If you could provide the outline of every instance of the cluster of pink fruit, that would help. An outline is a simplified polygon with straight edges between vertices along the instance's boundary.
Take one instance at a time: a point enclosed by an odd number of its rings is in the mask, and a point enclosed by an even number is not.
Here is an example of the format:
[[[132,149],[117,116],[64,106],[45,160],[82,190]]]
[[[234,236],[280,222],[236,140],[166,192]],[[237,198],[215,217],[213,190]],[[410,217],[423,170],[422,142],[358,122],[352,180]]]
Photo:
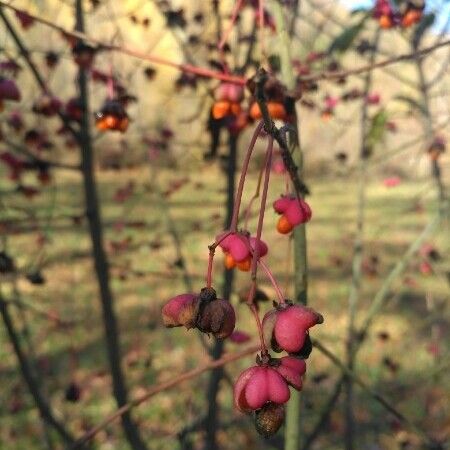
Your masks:
[[[254,236],[247,230],[238,229],[237,225],[245,178],[254,144],[262,129],[262,122],[256,129],[246,156],[235,201],[233,215],[229,230],[220,233],[210,248],[206,285],[198,294],[190,293],[181,294],[169,300],[162,308],[163,323],[168,327],[184,326],[188,329],[195,328],[218,339],[229,338],[234,332],[236,321],[235,311],[228,299],[219,299],[212,285],[212,272],[215,250],[218,246],[223,250],[225,267],[229,270],[236,268],[244,272],[251,271],[251,285],[248,292],[247,303],[254,317],[258,329],[260,341],[260,351],[256,358],[256,365],[247,369],[239,376],[234,389],[234,404],[240,412],[254,414],[256,430],[265,437],[273,435],[280,427],[284,421],[284,406],[290,397],[290,387],[300,391],[306,368],[305,359],[309,357],[312,347],[308,329],[323,321],[322,316],[310,308],[299,304],[294,304],[285,298],[274,276],[267,265],[262,259],[268,252],[269,248],[261,238],[268,188],[273,150],[273,140],[270,136],[265,161],[265,176],[257,230]],[[288,234],[296,227],[309,221],[312,213],[308,204],[297,195],[286,194],[278,198],[273,204],[274,211],[280,215],[276,229],[282,234]],[[276,291],[278,300],[273,303],[273,309],[267,312],[261,322],[256,298],[257,288],[256,283],[258,266],[262,268]],[[269,348],[275,352],[287,352],[286,356],[275,358],[269,352]],[[250,211],[251,201],[246,212]]]
[[[288,352],[287,356],[276,358],[272,357],[267,350],[263,349],[256,359],[256,365],[244,370],[239,377],[234,388],[234,402],[237,409],[244,413],[255,412],[255,423],[257,431],[264,436],[270,436],[278,431],[284,420],[284,405],[290,398],[289,386],[297,390],[301,390],[306,367],[305,359],[309,357],[312,347],[308,329],[323,322],[322,316],[310,308],[300,305],[295,305],[287,300],[282,303],[274,303],[274,308],[265,314],[262,325],[265,337],[269,341],[274,352]],[[212,334],[219,339],[229,337],[234,330],[236,319],[234,308],[227,300],[218,299],[214,289],[205,287],[199,294],[182,294],[175,297],[165,304],[162,311],[164,324],[168,327],[184,326],[188,329],[196,328],[205,333]]]
[[[309,356],[312,346],[308,330],[313,326],[323,322],[322,316],[310,308],[285,301],[284,303],[274,304],[274,308],[264,315],[263,328],[266,338],[270,340],[272,350],[276,352],[286,351],[289,355],[278,358],[274,358],[266,351],[257,356],[255,365],[242,372],[237,381],[234,388],[234,402],[237,409],[245,413],[254,412],[256,429],[261,434],[268,437],[276,433],[284,421],[285,410],[284,405],[290,398],[289,386],[297,390],[301,390],[306,367],[305,359]]]

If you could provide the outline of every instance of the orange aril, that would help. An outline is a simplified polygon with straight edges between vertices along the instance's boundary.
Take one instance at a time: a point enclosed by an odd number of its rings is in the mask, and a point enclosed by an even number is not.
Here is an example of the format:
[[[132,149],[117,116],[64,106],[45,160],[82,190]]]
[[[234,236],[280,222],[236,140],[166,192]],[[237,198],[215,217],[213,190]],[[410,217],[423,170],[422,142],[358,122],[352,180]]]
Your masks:
[[[421,20],[422,14],[421,10],[416,10],[412,9],[412,10],[407,11],[405,15],[403,16],[401,24],[402,24],[402,27],[406,28]]]
[[[279,102],[270,102],[270,100],[267,104],[267,108],[270,116],[273,119],[277,119],[284,120],[286,117],[286,111],[283,104]],[[249,113],[250,117],[256,120],[261,118],[262,116],[258,103],[254,102],[251,107]]]
[[[386,15],[382,15],[379,19],[379,23],[380,27],[384,29],[388,29],[392,27],[393,24],[391,19],[390,16]]]
[[[277,225],[277,231],[282,234],[287,234],[291,232],[293,228],[293,226],[283,214],[279,219]]]
[[[333,114],[330,111],[326,110],[322,112],[321,115],[322,120],[327,121],[329,121],[331,118]]]
[[[251,106],[249,113],[250,117],[255,120],[260,119],[262,116],[259,106],[257,102],[254,102]]]
[[[236,263],[234,259],[231,254],[227,253],[225,255],[224,264],[226,268],[227,269],[229,270],[234,268],[236,265]]]
[[[213,104],[212,112],[213,118],[217,120],[227,116],[230,110],[230,102],[226,101],[218,101]]]
[[[238,263],[237,264],[238,269],[246,272],[250,270],[251,266],[251,257],[247,257],[246,259]]]
[[[108,128],[107,126],[104,118],[103,118],[96,120],[96,128],[99,130],[103,131],[107,129]]]
[[[267,105],[270,116],[274,119],[278,119],[283,120],[286,118],[286,111],[283,104],[278,102],[268,102]]]
[[[119,129],[121,132],[125,132],[127,130],[129,123],[129,119],[126,117],[125,117],[121,119],[119,125]]]
[[[230,105],[231,113],[232,115],[237,116],[240,114],[241,110],[240,104],[238,103],[231,103]]]

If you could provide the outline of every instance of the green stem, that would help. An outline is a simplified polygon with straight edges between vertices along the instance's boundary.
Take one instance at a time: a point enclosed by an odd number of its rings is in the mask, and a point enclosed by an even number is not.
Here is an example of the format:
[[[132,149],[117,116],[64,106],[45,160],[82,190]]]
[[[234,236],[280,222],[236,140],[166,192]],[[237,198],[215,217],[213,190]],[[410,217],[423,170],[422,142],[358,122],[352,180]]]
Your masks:
[[[355,356],[361,347],[376,316],[385,306],[390,298],[390,294],[394,283],[403,273],[424,242],[436,231],[441,221],[440,215],[437,215],[423,230],[419,236],[412,242],[402,257],[398,260],[385,279],[382,285],[373,298],[371,305],[364,321],[357,333],[358,339],[355,344],[354,351]],[[331,400],[339,385],[342,385],[346,377],[344,371],[335,384],[334,388],[329,391],[333,392],[326,406],[322,411],[319,418],[310,435],[306,437],[305,444],[302,450],[309,450],[320,433],[322,427],[326,422],[336,402]]]
[[[307,303],[307,250],[306,227],[302,225],[295,229],[293,236],[294,270],[294,283],[295,301],[305,304]],[[278,1],[274,0],[271,2],[272,10],[278,32],[282,82],[291,91],[295,86],[295,79],[290,52],[291,46],[291,40],[286,25],[282,7]],[[299,391],[292,391],[290,400],[287,405],[286,415],[285,436],[284,450],[297,450],[300,445],[300,425],[301,399]],[[299,178],[303,179],[303,156],[300,147],[300,125],[298,113],[298,109],[296,109],[296,113],[297,120],[295,126],[295,133],[290,133],[290,140],[291,150]]]
[[[362,269],[363,253],[365,212],[366,208],[367,166],[368,165],[366,152],[367,142],[368,106],[366,98],[370,91],[372,83],[372,72],[370,71],[365,74],[361,113],[360,136],[358,182],[358,199],[357,222],[357,230],[354,245],[352,267],[352,281],[349,294],[348,305],[349,320],[346,346],[347,354],[347,363],[349,370],[354,370],[355,361],[354,348],[356,342],[355,327],[355,323],[361,289],[362,279]],[[353,380],[350,378],[345,379],[345,418],[346,422],[345,443],[346,450],[353,450],[354,446],[355,423],[354,416]],[[374,64],[381,30],[377,28],[371,53],[369,63]]]

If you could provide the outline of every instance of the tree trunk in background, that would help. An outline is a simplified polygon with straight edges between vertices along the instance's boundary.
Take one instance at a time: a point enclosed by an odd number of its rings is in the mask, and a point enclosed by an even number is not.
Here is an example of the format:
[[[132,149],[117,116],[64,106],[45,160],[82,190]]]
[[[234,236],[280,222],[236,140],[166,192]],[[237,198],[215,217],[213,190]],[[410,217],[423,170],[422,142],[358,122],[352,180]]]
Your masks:
[[[218,421],[218,407],[217,396],[221,379],[223,375],[223,367],[213,369],[210,376],[207,393],[208,407],[208,411],[205,422],[205,450],[217,450],[216,436]],[[224,223],[224,229],[228,229],[230,225],[233,211],[235,192],[235,180],[238,137],[230,133],[229,136],[229,150],[226,175],[227,180],[226,217]],[[234,277],[234,271],[225,269],[224,272],[222,294],[222,299],[229,300],[231,295]],[[216,340],[210,356],[214,359],[218,359],[223,355],[224,343],[222,340]]]
[[[108,261],[103,246],[103,231],[100,216],[100,208],[97,195],[97,191],[93,168],[93,154],[92,141],[90,133],[89,112],[88,81],[86,71],[80,67],[78,77],[79,93],[83,111],[79,141],[81,149],[83,177],[87,219],[88,219],[94,262],[100,294],[108,357],[111,373],[114,395],[118,408],[127,403],[127,391],[121,365],[118,324],[114,310],[114,299],[111,291],[110,284]],[[146,450],[146,446],[143,441],[136,426],[131,419],[131,414],[127,412],[121,416],[123,429],[130,446],[135,450]],[[84,32],[84,26],[82,4],[82,0],[76,0],[77,31]]]

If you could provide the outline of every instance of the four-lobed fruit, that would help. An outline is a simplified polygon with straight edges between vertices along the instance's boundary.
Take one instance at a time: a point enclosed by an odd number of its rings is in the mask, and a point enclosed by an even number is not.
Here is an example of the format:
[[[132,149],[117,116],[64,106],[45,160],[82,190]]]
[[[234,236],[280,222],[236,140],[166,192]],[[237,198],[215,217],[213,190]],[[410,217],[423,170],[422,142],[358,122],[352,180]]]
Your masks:
[[[291,232],[295,226],[308,222],[311,218],[312,214],[311,208],[309,206],[304,200],[293,195],[286,196],[282,196],[273,203],[274,210],[281,215],[277,224],[277,230],[282,234],[287,234]]]
[[[121,102],[115,99],[106,100],[101,109],[101,110],[95,113],[96,128],[101,131],[105,131],[107,130],[124,132],[127,130],[129,123],[129,119],[124,107]]]
[[[263,319],[263,327],[267,342],[270,342],[272,347],[275,351],[284,351],[294,354],[299,354],[307,341],[308,334],[308,330],[315,325],[323,322],[323,317],[313,309],[300,304],[296,304],[286,301],[286,303],[277,305],[275,308],[266,313]]]
[[[249,271],[251,267],[252,255],[256,248],[258,249],[258,258],[265,256],[268,252],[268,247],[266,243],[260,240],[258,244],[255,237],[251,237],[248,233],[243,232],[232,233],[222,239],[223,234],[218,236],[216,238],[225,255],[224,264],[227,269],[232,269],[236,267],[242,271]]]

